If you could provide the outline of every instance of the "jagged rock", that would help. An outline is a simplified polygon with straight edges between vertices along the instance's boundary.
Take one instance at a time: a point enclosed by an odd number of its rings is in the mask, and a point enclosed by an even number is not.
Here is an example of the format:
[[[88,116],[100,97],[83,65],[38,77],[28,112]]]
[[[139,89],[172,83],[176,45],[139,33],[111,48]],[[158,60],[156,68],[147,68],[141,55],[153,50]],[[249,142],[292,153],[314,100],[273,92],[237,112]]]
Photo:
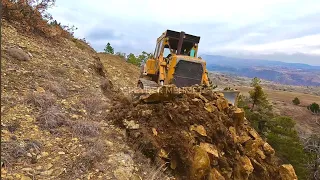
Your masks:
[[[219,111],[222,111],[230,106],[228,106],[228,101],[226,99],[221,98],[217,99],[217,100],[216,104]]]
[[[255,160],[256,159],[250,158],[252,164],[254,168],[254,170],[258,172],[260,176],[262,176],[266,178],[266,179],[270,179],[269,178],[266,167],[265,167],[260,163]]]
[[[238,142],[242,144],[250,140],[252,138],[245,133],[242,134],[242,135],[238,137]]]
[[[200,99],[206,103],[208,102],[208,99],[207,99],[203,96],[201,94],[197,94],[197,95]]]
[[[218,109],[210,103],[206,103],[204,108],[209,112],[211,113],[216,111]]]
[[[279,173],[281,178],[281,180],[296,180],[298,179],[294,169],[292,165],[290,164],[284,164],[282,165],[281,165],[279,169]]]
[[[234,178],[235,180],[239,180],[248,179],[249,175],[253,172],[254,168],[250,160],[247,156],[241,156],[239,159],[239,161],[234,170]]]
[[[204,143],[200,142],[200,147],[207,152],[213,155],[213,156],[218,158],[219,156],[218,150],[217,150],[216,146],[208,143]]]
[[[189,129],[191,131],[195,131],[201,135],[203,136],[207,136],[205,128],[201,125],[191,125]]]
[[[250,128],[249,133],[254,139],[256,139],[260,138],[257,132],[252,128]]]
[[[239,108],[237,108],[233,113],[233,118],[235,125],[235,127],[238,127],[244,124],[244,115],[245,115],[243,110]]]
[[[231,135],[233,139],[234,143],[237,143],[238,139],[237,132],[236,134],[236,129],[234,127],[230,126],[229,129]]]
[[[245,145],[245,154],[250,157],[254,157],[258,154],[262,154],[258,151],[262,151],[258,148],[261,146],[261,141],[255,140],[250,140],[246,142]]]
[[[221,175],[219,171],[214,168],[212,168],[208,177],[208,180],[225,180],[225,178]]]
[[[23,61],[27,61],[31,59],[30,56],[21,49],[16,47],[12,47],[7,50],[8,54],[14,58],[16,58],[18,60]]]
[[[199,146],[195,146],[194,150],[194,154],[191,166],[190,173],[190,179],[198,180],[202,179],[207,175],[210,170],[210,160],[208,155],[206,151],[205,151],[201,148]]]
[[[263,146],[263,149],[266,155],[271,155],[275,154],[275,152],[273,148],[266,142],[265,142]]]

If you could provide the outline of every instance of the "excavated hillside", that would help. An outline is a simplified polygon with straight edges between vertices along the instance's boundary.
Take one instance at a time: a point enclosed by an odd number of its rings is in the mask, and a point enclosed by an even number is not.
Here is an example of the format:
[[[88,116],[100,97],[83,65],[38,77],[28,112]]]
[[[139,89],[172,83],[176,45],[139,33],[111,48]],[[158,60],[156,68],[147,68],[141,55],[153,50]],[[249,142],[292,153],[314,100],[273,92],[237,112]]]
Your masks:
[[[147,179],[154,174],[155,168],[150,164],[148,159],[136,152],[126,144],[126,135],[124,130],[113,125],[106,116],[108,111],[112,106],[112,102],[117,99],[118,93],[112,93],[113,91],[118,92],[112,85],[95,51],[83,42],[75,39],[48,39],[34,35],[26,35],[18,31],[17,26],[2,20],[1,63],[1,178],[6,179],[127,179]]]
[[[208,91],[202,91],[200,87],[194,87],[195,92],[189,93],[177,92],[175,87],[161,88],[159,94],[160,100],[146,101],[146,95],[134,100],[128,88],[136,87],[136,81],[139,75],[139,69],[119,57],[97,53],[85,43],[76,39],[47,39],[42,37],[22,34],[14,25],[2,20],[1,65],[1,178],[6,179],[133,179],[276,179],[288,180],[297,179],[294,170],[291,165],[281,163],[270,145],[261,139],[257,133],[249,124],[241,110],[229,105],[221,94]]]

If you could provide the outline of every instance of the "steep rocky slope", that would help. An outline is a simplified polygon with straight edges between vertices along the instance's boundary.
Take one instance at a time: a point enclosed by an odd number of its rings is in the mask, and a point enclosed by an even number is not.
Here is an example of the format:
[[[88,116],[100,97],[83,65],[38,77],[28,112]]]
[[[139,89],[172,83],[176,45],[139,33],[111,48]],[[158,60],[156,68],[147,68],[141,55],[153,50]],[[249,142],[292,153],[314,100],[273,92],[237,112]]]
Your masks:
[[[37,36],[20,34],[12,24],[2,21],[1,62],[1,93],[1,177],[5,179],[150,179],[167,179],[174,176],[178,179],[252,179],[292,179],[296,177],[291,165],[282,165],[274,155],[272,147],[265,143],[249,125],[239,110],[229,106],[220,94],[174,94],[171,100],[156,102],[149,104],[142,101],[137,102],[127,98],[128,92],[124,87],[134,87],[139,70],[118,57],[97,53],[86,44],[76,39],[47,39]]]
[[[113,89],[95,51],[79,40],[60,39],[52,40],[33,35],[27,36],[18,32],[15,27],[2,19],[1,62],[1,174],[2,179],[113,179],[145,178],[152,174],[153,169],[148,164],[148,160],[142,156],[137,155],[125,142],[125,131],[106,121],[106,112],[111,107],[110,103],[115,98],[109,94]]]

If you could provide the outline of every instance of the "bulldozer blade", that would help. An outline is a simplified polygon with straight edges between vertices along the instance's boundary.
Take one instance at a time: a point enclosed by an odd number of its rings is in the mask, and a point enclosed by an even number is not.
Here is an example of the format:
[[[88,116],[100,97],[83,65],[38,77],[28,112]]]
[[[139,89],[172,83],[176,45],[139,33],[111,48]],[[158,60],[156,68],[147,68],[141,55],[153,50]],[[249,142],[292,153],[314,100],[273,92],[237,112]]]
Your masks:
[[[238,98],[240,93],[240,91],[235,91],[237,90],[231,91],[233,90],[229,91],[225,90],[226,91],[216,91],[219,92],[223,94],[225,99],[227,99],[229,103],[236,107],[237,107]]]

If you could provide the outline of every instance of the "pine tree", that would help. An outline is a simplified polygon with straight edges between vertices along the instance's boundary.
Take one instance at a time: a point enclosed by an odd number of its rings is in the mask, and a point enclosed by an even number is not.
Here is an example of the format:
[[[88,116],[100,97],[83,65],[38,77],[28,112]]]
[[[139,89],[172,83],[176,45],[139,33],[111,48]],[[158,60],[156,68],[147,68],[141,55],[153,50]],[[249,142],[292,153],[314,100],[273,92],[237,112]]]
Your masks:
[[[104,52],[108,54],[114,54],[114,49],[109,42],[108,42],[106,46],[105,47]]]

